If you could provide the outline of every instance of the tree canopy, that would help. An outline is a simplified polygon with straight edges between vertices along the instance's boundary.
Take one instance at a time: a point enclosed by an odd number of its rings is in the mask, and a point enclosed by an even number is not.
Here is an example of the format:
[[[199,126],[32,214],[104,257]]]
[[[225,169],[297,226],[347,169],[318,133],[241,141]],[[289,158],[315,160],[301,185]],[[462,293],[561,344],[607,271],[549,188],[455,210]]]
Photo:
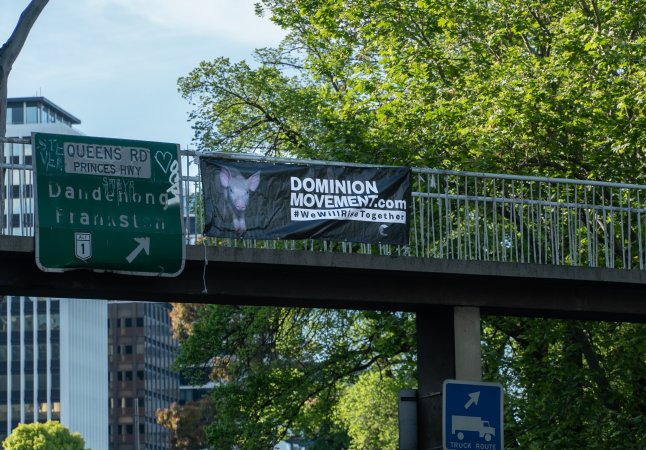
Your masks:
[[[642,179],[646,93],[645,4],[632,1],[480,1],[404,0],[390,3],[378,0],[328,1],[263,0],[258,7],[290,32],[280,48],[257,50],[255,66],[222,58],[203,63],[180,81],[180,92],[193,103],[197,143],[203,148],[230,151],[260,150],[269,153],[328,159],[404,164],[447,168],[567,176],[610,180]]]
[[[534,1],[516,0],[450,2],[443,0],[262,0],[256,8],[290,32],[279,48],[256,50],[254,63],[217,58],[203,63],[179,81],[180,92],[192,105],[196,142],[202,150],[245,151],[320,159],[644,183],[646,139],[646,3],[627,0]],[[209,305],[191,309],[180,327],[183,339],[178,366],[187,373],[207,374],[217,384],[209,397],[214,410],[204,436],[213,448],[264,449],[289,434],[309,441],[314,448],[396,449],[392,419],[396,388],[415,387],[414,313],[238,307]],[[643,448],[646,444],[646,360],[646,329],[640,324],[487,317],[482,322],[484,379],[501,381],[506,388],[506,447],[511,448]]]
[[[72,433],[65,427],[56,421],[49,421],[44,423],[19,424],[3,442],[2,445],[4,450],[85,450],[85,444],[84,440],[79,433]]]

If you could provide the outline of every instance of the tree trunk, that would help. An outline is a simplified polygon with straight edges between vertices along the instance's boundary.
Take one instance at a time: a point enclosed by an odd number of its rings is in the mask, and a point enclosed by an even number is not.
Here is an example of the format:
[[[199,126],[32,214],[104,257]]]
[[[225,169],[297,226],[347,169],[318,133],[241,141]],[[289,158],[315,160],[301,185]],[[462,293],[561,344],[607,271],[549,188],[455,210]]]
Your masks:
[[[5,137],[6,133],[7,105],[8,89],[8,77],[14,63],[18,55],[22,49],[32,27],[49,0],[31,0],[28,5],[22,13],[14,30],[9,38],[6,42],[0,49],[0,141]],[[5,180],[5,168],[0,169],[0,221],[4,216]],[[0,164],[4,165],[5,161],[4,142],[0,142],[2,144],[0,152]],[[0,234],[3,234],[4,226],[0,223]]]

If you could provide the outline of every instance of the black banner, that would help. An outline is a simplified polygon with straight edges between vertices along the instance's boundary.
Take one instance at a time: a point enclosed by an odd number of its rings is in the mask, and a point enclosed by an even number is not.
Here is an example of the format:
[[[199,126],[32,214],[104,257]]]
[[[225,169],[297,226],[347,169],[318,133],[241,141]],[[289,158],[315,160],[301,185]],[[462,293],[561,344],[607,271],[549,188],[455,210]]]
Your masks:
[[[319,239],[369,243],[380,243],[408,245],[409,239],[411,188],[411,172],[409,168],[401,167],[348,166],[317,164],[291,164],[234,160],[204,155],[200,160],[205,206],[205,235],[216,237],[256,239]]]

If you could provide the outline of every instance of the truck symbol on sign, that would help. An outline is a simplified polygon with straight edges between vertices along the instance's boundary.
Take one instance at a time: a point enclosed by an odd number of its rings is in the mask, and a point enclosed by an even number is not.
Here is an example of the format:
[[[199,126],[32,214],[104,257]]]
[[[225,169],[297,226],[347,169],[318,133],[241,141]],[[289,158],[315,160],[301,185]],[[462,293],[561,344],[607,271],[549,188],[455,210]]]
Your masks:
[[[495,428],[490,426],[489,422],[479,417],[463,416],[452,416],[452,434],[457,434],[458,440],[464,440],[464,431],[477,432],[480,438],[484,438],[488,443],[495,434]]]

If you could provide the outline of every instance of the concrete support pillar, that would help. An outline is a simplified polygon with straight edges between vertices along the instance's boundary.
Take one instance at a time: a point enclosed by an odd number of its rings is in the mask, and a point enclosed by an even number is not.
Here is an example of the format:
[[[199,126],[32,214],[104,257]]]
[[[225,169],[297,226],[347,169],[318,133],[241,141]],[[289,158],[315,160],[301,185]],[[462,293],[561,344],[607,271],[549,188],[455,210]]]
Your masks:
[[[465,307],[438,307],[417,312],[418,392],[417,412],[418,434],[418,450],[442,449],[442,385],[445,379],[459,379],[476,381],[481,379],[480,324],[480,315],[479,308]]]
[[[481,353],[480,312],[478,307],[454,307],[454,315],[456,379],[470,381],[482,381]]]

